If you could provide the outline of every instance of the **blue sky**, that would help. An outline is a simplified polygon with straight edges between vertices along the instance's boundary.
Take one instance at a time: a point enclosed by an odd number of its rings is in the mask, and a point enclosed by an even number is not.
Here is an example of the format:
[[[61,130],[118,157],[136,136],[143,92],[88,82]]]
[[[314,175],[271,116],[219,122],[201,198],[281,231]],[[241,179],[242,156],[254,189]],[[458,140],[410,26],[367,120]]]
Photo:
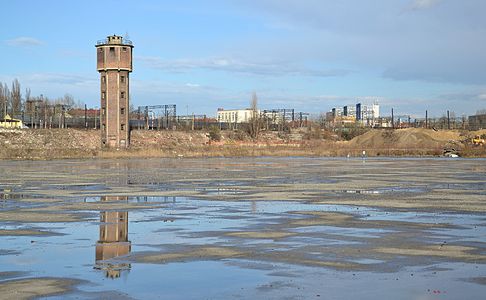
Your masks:
[[[177,104],[179,114],[192,113],[214,115],[217,108],[243,108],[249,106],[253,90],[258,94],[260,108],[290,108],[315,114],[327,111],[336,106],[379,100],[385,116],[393,106],[396,114],[422,116],[427,108],[430,115],[443,116],[448,109],[459,115],[469,115],[486,106],[486,0],[342,0],[338,1],[314,0],[178,1],[18,1],[3,1],[0,23],[0,81],[9,83],[15,78],[19,79],[23,88],[30,87],[33,95],[42,94],[53,99],[68,93],[92,107],[99,105],[99,85],[95,62],[95,42],[111,34],[128,35],[134,44],[134,70],[131,76],[131,100],[134,105]]]

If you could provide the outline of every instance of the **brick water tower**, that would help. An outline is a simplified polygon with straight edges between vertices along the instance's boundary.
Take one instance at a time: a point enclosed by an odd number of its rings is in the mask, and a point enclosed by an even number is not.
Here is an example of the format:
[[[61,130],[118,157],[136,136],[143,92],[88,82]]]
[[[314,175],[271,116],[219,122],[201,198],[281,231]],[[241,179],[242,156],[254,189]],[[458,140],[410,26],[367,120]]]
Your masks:
[[[100,118],[101,132],[101,140],[102,146],[117,148],[125,148],[129,146],[130,142],[129,114],[129,74],[132,70],[132,53],[133,47],[132,42],[119,36],[109,36],[104,40],[98,41],[96,46],[97,50],[97,69],[100,74],[101,100]]]

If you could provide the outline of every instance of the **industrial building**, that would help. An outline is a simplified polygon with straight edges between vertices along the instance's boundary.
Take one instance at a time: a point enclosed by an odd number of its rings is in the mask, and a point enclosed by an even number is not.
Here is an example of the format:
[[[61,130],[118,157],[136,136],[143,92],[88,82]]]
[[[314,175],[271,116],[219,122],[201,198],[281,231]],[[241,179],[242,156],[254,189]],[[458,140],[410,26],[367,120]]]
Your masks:
[[[380,109],[379,105],[377,101],[370,105],[363,105],[362,103],[358,103],[355,105],[347,105],[342,107],[338,107],[332,108],[330,116],[335,120],[341,121],[345,121],[345,123],[354,122],[358,122],[365,126],[375,127],[379,123],[380,113]]]
[[[100,74],[101,110],[100,114],[101,126],[101,142],[103,146],[118,148],[125,148],[129,146],[130,141],[129,118],[129,73],[132,72],[132,53],[133,47],[132,42],[119,36],[109,36],[104,40],[98,41],[96,46],[97,50],[97,69]]]
[[[219,108],[217,112],[217,119],[219,123],[247,123],[252,119],[253,111],[252,109],[240,109],[226,110],[222,108]],[[259,110],[256,111],[257,115],[261,114]]]

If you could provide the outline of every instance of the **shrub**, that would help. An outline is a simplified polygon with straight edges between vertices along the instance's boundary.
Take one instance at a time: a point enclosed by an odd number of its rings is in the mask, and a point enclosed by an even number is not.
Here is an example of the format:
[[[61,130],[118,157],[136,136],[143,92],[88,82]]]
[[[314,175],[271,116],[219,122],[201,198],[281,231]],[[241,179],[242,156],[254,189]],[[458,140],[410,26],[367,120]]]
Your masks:
[[[211,126],[209,130],[209,137],[211,141],[220,141],[221,139],[221,133],[220,129],[216,126]]]
[[[249,138],[249,134],[246,132],[242,130],[236,130],[231,132],[230,132],[228,136],[230,139],[238,141],[244,141],[248,139]]]

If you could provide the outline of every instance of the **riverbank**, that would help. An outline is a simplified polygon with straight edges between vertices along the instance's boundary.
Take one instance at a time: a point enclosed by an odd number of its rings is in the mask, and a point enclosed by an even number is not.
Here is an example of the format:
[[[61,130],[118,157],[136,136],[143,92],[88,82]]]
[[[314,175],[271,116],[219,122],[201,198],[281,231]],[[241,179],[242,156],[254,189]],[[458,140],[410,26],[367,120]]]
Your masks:
[[[0,159],[27,159],[34,160],[80,158],[117,158],[188,157],[242,157],[265,156],[316,156],[329,157],[360,156],[364,150],[367,156],[442,156],[445,150],[450,150],[464,157],[486,157],[486,146],[475,146],[470,143],[471,136],[485,134],[486,130],[478,132],[439,131],[412,128],[395,130],[371,130],[349,141],[341,141],[338,137],[325,132],[294,132],[285,134],[276,132],[266,132],[261,134],[258,140],[252,140],[238,132],[230,131],[221,132],[216,140],[208,131],[159,131],[133,130],[131,136],[131,146],[129,150],[101,149],[99,140],[100,130],[58,129],[14,130],[0,130]]]

